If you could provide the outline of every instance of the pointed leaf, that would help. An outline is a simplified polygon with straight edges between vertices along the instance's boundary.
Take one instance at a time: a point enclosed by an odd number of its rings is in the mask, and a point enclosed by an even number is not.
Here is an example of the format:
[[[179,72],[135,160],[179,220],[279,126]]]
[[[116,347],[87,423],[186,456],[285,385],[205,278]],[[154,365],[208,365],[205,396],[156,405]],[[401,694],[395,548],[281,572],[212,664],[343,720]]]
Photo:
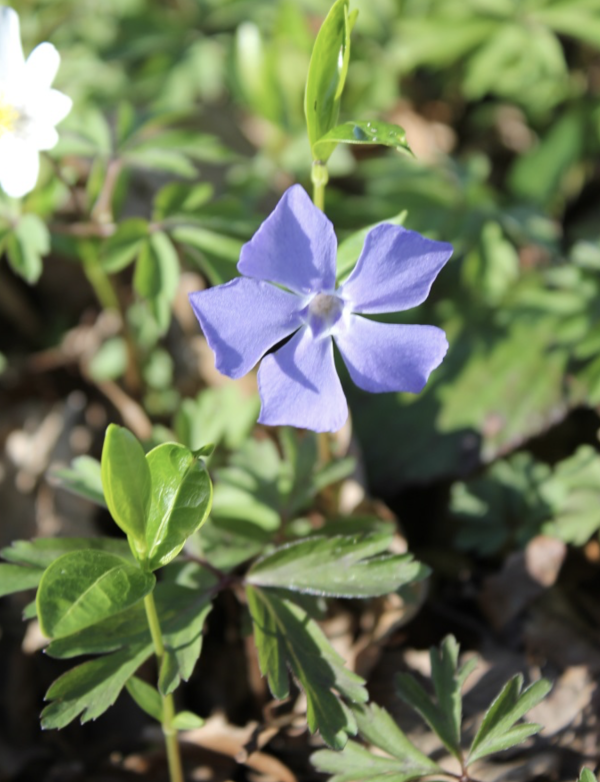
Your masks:
[[[582,769],[579,777],[578,782],[597,782],[597,776],[587,767]]]
[[[155,231],[147,240],[142,243],[136,264],[133,283],[137,293],[147,301],[155,320],[162,332],[166,331],[170,322],[170,306],[176,294],[180,273],[179,259],[176,251],[168,235],[161,231]]]
[[[432,772],[417,767],[413,768],[409,766],[403,769],[402,764],[397,758],[389,758],[374,754],[369,750],[353,741],[349,741],[341,752],[333,752],[329,750],[321,750],[311,755],[311,762],[321,772],[333,774],[328,782],[408,782]]]
[[[82,713],[81,723],[95,719],[105,712],[115,701],[127,681],[140,666],[152,653],[152,643],[129,647],[113,654],[86,662],[69,671],[53,683],[46,694],[46,700],[54,701],[44,709],[41,716],[42,729],[61,729]]]
[[[212,484],[204,463],[185,447],[174,443],[166,443],[152,450],[146,457],[151,477],[151,501],[146,526],[146,539],[149,565],[152,570],[163,566],[169,562],[180,552],[188,537],[194,533],[207,519],[212,499]]]
[[[396,690],[400,698],[417,711],[442,741],[452,754],[456,754],[453,731],[441,710],[433,702],[422,686],[412,675],[405,673],[396,674],[395,681]]]
[[[353,711],[355,715],[360,735],[369,743],[378,747],[402,762],[401,769],[406,770],[418,770],[423,774],[430,774],[443,771],[440,766],[415,747],[386,710],[375,704],[353,706]]]
[[[42,577],[44,571],[40,568],[26,567],[10,564],[0,564],[0,597],[37,587]]]
[[[323,136],[335,126],[338,118],[341,95],[344,87],[350,56],[350,34],[356,14],[348,15],[349,0],[337,0],[330,10],[321,27],[314,45],[308,71],[305,95],[305,113],[309,140],[313,153],[313,158],[325,162],[336,147],[336,143],[322,144],[319,150],[321,157],[314,152],[315,145]]]
[[[259,560],[251,569],[246,579],[248,583],[265,587],[277,587],[312,594],[349,597],[368,597],[386,594],[413,580],[419,573],[420,566],[408,555],[382,554],[390,546],[391,538],[387,535],[374,534],[359,537],[349,536],[323,537],[317,536],[285,545]]]
[[[332,143],[336,145],[340,143],[364,145],[380,145],[393,148],[401,152],[412,154],[411,150],[406,138],[406,132],[399,126],[381,121],[350,121],[334,127],[313,144],[313,152],[317,159],[323,159]]]
[[[302,608],[278,596],[272,591],[265,591],[248,586],[246,590],[250,612],[253,620],[261,670],[268,677],[270,686],[277,692],[287,692],[284,665],[288,666],[304,691],[307,699],[307,720],[310,731],[319,730],[324,741],[332,747],[340,749],[345,745],[348,735],[356,732],[356,722],[351,712],[333,691],[354,702],[365,702],[368,696],[361,678],[344,667],[343,659],[335,652],[318,626]]]
[[[105,271],[112,274],[119,272],[132,263],[139,253],[144,239],[148,236],[149,228],[147,221],[140,218],[130,218],[120,223],[115,232],[104,244],[100,256],[100,262]]]
[[[100,551],[84,550],[66,554],[58,558],[44,573],[37,594],[37,611],[43,633],[50,638],[64,637],[96,623],[127,608],[141,599],[153,589],[155,581],[153,574],[144,572],[138,567],[115,555]]]
[[[177,714],[172,721],[172,727],[178,730],[193,730],[201,727],[205,724],[205,720],[192,712],[188,711],[182,711]]]
[[[150,471],[141,445],[131,432],[124,428],[111,424],[107,430],[102,453],[101,468],[102,483],[107,506],[115,522],[126,533],[138,557],[145,558],[147,550],[145,538],[145,526],[151,499],[151,482]]]
[[[136,676],[132,676],[126,683],[127,690],[138,706],[150,716],[162,724],[163,712],[161,696],[156,689]]]
[[[88,456],[81,456],[74,459],[70,468],[62,468],[52,471],[51,477],[58,485],[70,492],[89,500],[102,507],[106,507],[102,483],[100,462]]]
[[[461,689],[463,682],[458,675],[458,664],[459,646],[454,636],[447,636],[442,642],[440,649],[432,648],[430,654],[432,678],[439,707],[444,716],[449,728],[449,734],[452,738],[452,744],[456,753],[460,754],[460,737],[462,717],[462,702]]]
[[[507,740],[511,741],[511,731],[515,723],[544,698],[551,688],[551,683],[544,679],[539,680],[521,692],[523,681],[522,675],[516,675],[505,685],[484,716],[482,723],[472,743],[469,755],[468,762],[471,763],[501,748],[502,738],[508,736]],[[532,729],[527,735],[538,732],[540,726],[531,725]]]
[[[89,538],[64,538],[38,538],[31,540],[18,540],[13,542],[10,547],[6,547],[0,551],[1,556],[8,561],[16,564],[33,566],[45,569],[60,556],[69,552],[90,549],[104,551],[117,555],[131,562],[135,561],[126,540],[105,537]]]

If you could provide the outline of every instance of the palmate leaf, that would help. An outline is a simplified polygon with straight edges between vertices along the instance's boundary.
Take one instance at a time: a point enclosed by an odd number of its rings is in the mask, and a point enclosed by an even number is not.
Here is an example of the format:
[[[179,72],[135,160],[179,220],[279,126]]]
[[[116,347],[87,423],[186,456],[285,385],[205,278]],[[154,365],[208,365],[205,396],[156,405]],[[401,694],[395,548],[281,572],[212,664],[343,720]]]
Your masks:
[[[105,712],[115,701],[128,680],[144,661],[150,657],[153,651],[151,640],[144,644],[133,645],[108,655],[84,663],[67,672],[51,685],[46,695],[46,700],[54,701],[44,709],[41,716],[42,729],[61,729],[81,714],[81,723],[95,719]]]
[[[305,693],[307,700],[307,722],[311,732],[319,730],[324,741],[333,748],[340,749],[346,744],[348,736],[356,733],[356,721],[350,710],[341,698],[354,702],[366,702],[368,696],[362,679],[344,667],[342,658],[333,650],[322,631],[303,609],[272,591],[246,586],[246,593],[254,627],[254,633],[261,670],[267,677],[272,693],[279,699],[286,698],[289,692],[288,667]]]
[[[62,676],[49,689],[46,699],[54,701],[42,714],[42,726],[46,728],[62,728],[82,713],[82,722],[98,717],[115,701],[123,687],[141,664],[153,654],[153,646],[143,605],[139,603],[129,609],[70,636],[53,641],[46,650],[51,657],[66,658],[86,654],[108,653],[102,657],[78,666]],[[201,652],[203,623],[210,609],[210,587],[215,581],[211,578],[205,580],[200,588],[188,588],[169,582],[160,583],[155,591],[157,609],[167,652],[178,668],[173,674],[174,688],[180,679],[188,679]],[[131,685],[138,695],[142,688],[135,683]]]
[[[467,761],[469,764],[492,753],[509,748],[521,742],[529,736],[539,732],[543,726],[533,723],[514,725],[528,711],[540,702],[551,689],[551,684],[543,678],[522,691],[523,677],[519,674],[512,678],[504,687],[486,713],[479,729],[472,743]]]
[[[359,536],[312,537],[285,545],[259,560],[251,569],[246,578],[247,583],[263,587],[273,587],[310,594],[340,597],[371,597],[388,594],[421,575],[421,565],[413,560],[411,555],[394,555],[386,553],[392,538],[386,534],[371,534]]]
[[[390,757],[376,755],[366,748],[350,740],[341,752],[332,752],[328,750],[321,750],[311,756],[312,763],[319,771],[333,773],[330,782],[371,782],[375,779],[390,782],[403,782],[441,772],[444,770],[414,746],[395,722],[387,711],[374,704],[353,707],[360,735],[369,743],[385,751]]]
[[[36,599],[37,611],[43,633],[50,638],[61,638],[83,629],[128,608],[151,592],[155,584],[155,577],[118,556],[106,552],[93,550],[82,550],[65,554],[53,562],[42,577]]]
[[[466,679],[476,665],[476,660],[472,659],[461,668],[458,665],[458,644],[451,635],[443,640],[439,653],[434,646],[430,651],[432,674],[437,703],[433,701],[422,686],[412,675],[404,673],[397,674],[395,681],[397,692],[402,699],[419,713],[455,757],[461,759],[460,732],[462,713],[462,704],[461,689]]]

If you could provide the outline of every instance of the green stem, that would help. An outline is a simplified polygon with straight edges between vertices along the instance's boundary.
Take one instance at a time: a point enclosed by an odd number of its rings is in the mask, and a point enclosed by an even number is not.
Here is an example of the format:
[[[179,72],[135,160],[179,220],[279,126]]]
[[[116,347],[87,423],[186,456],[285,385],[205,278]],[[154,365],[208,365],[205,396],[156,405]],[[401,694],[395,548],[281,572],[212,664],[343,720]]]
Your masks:
[[[325,197],[325,188],[328,182],[328,173],[326,164],[319,160],[315,160],[312,165],[311,174],[311,179],[313,186],[313,203],[322,211],[324,211]]]
[[[162,700],[162,726],[166,747],[170,778],[171,782],[184,782],[183,773],[177,737],[177,730],[172,725],[175,714],[173,694],[165,695],[161,694]],[[144,598],[144,603],[150,631],[156,656],[160,667],[165,655],[165,648],[153,594],[151,593]]]
[[[82,243],[81,254],[84,272],[93,289],[96,296],[103,309],[111,309],[120,312],[121,310],[118,297],[113,284],[110,278],[104,270],[99,262],[96,248]]]

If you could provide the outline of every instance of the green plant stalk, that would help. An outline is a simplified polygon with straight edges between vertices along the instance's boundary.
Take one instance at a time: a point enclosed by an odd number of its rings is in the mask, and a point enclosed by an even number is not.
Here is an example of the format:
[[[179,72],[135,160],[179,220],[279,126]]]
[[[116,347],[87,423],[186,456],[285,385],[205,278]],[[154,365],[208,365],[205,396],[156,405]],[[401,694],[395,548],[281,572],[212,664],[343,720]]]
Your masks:
[[[175,709],[173,695],[162,695],[162,727],[165,740],[170,778],[171,782],[184,782],[183,772],[177,737],[177,729],[173,727],[173,720],[175,716]],[[160,667],[165,654],[165,648],[153,594],[151,593],[144,598],[144,604],[156,656]]]
[[[319,160],[315,160],[312,165],[311,174],[311,179],[313,186],[313,203],[322,211],[324,211],[325,197],[325,188],[328,182],[328,171],[325,163]]]
[[[114,286],[110,278],[99,263],[95,252],[86,252],[82,254],[83,268],[86,276],[91,285],[98,300],[103,309],[115,310],[120,313],[121,309],[118,297]]]

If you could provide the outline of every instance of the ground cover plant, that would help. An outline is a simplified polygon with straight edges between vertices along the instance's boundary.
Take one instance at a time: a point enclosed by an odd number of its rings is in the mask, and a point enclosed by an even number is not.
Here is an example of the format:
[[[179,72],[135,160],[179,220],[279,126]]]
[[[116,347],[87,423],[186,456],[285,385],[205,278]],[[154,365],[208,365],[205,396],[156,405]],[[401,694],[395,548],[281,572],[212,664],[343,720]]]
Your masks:
[[[0,779],[12,780],[355,780],[596,780],[600,533],[598,152],[600,147],[600,8],[588,0],[398,1],[129,0],[92,7],[70,0],[0,7],[0,407],[3,453],[0,465]]]

